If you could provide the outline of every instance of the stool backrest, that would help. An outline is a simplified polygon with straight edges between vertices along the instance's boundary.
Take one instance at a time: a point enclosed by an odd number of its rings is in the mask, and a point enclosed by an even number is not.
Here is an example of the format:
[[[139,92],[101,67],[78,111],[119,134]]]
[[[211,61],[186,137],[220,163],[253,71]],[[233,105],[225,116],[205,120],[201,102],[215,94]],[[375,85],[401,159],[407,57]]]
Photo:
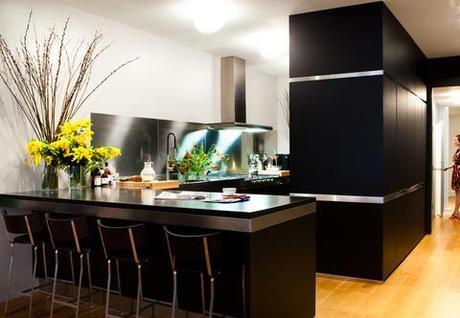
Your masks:
[[[183,228],[163,226],[165,233],[171,264],[173,270],[180,270],[199,271],[206,274],[211,277],[215,276],[215,270],[223,265],[223,250],[220,232],[202,233],[198,233],[194,230]]]
[[[129,255],[128,257],[138,264],[142,261],[143,257],[147,253],[148,241],[145,226],[144,224],[140,224],[121,226],[111,226],[103,224],[101,220],[97,221],[102,243],[106,259],[115,259],[120,257],[120,255]]]
[[[82,251],[81,241],[85,240],[89,240],[91,236],[86,217],[68,217],[64,218],[52,217],[49,213],[45,213],[45,217],[49,232],[52,244],[54,249],[70,249],[75,250],[80,254]]]
[[[31,243],[34,247],[38,243],[36,235],[42,231],[40,216],[37,214],[8,214],[7,210],[2,210],[2,213],[7,232],[8,232],[8,238],[11,242],[12,240],[9,236],[10,234],[17,235],[28,235]]]

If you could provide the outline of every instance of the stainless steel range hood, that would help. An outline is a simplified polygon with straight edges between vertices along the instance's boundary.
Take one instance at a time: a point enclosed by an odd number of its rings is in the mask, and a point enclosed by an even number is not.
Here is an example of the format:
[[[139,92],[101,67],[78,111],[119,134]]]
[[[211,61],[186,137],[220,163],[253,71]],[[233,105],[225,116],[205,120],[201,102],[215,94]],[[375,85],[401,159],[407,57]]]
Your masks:
[[[230,56],[221,58],[221,122],[217,123],[209,123],[208,125],[210,129],[215,129],[238,130],[250,132],[262,132],[272,130],[272,127],[268,126],[246,123],[246,106],[245,83],[245,60],[234,56]]]

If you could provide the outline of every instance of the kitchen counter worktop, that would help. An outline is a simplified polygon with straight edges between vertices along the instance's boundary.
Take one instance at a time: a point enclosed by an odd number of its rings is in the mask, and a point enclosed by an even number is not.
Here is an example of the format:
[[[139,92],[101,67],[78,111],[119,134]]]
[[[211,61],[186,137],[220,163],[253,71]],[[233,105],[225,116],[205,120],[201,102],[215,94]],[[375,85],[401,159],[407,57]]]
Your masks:
[[[271,226],[315,211],[315,199],[296,197],[252,194],[249,201],[236,203],[212,203],[199,200],[163,200],[155,199],[155,195],[160,193],[146,189],[140,190],[109,188],[100,188],[94,189],[88,188],[83,190],[70,191],[66,189],[51,191],[37,191],[0,194],[0,206],[52,212],[77,214],[137,221],[145,221],[166,224],[188,225],[227,230],[250,232]],[[217,196],[219,193],[199,192],[208,197]]]

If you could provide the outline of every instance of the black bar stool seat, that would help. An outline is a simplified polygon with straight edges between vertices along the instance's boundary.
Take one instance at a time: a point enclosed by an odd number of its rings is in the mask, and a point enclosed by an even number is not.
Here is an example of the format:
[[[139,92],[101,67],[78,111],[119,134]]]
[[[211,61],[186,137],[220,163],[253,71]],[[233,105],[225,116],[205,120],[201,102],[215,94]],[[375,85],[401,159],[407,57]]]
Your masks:
[[[86,267],[88,280],[89,292],[90,301],[92,304],[92,287],[90,254],[93,250],[93,243],[86,217],[74,216],[52,216],[46,212],[45,217],[55,255],[55,265],[53,287],[50,314],[50,318],[52,318],[54,313],[54,304],[56,303],[74,308],[75,310],[75,317],[78,317],[80,308],[83,273],[85,268],[84,261],[86,257]],[[64,252],[68,253],[70,261],[72,279],[72,283],[77,286],[77,294],[75,300],[67,301],[61,301],[56,299],[56,290],[58,277],[59,261],[59,252]],[[79,256],[79,272],[78,283],[75,279],[75,275],[73,257],[74,252]]]
[[[30,238],[29,234],[25,234],[23,235],[19,235],[11,239],[10,243],[19,244],[23,244],[32,245],[33,243],[31,239]],[[44,241],[41,234],[35,233],[34,236],[34,241],[38,243],[39,244],[43,243]]]
[[[8,313],[8,307],[9,295],[12,293],[23,294],[29,297],[29,317],[32,317],[33,296],[33,292],[44,286],[35,286],[36,274],[38,259],[38,247],[41,246],[42,250],[43,261],[45,281],[45,286],[48,282],[46,259],[46,250],[43,229],[41,225],[41,219],[39,215],[33,213],[9,214],[6,210],[2,210],[2,214],[6,229],[7,237],[10,244],[10,261],[8,275],[7,287],[4,311],[6,316]],[[32,275],[30,289],[26,292],[15,292],[11,291],[11,282],[13,277],[14,261],[14,248],[16,244],[28,245],[32,246],[33,254]]]
[[[224,255],[222,237],[220,232],[185,227],[171,226],[163,226],[167,242],[173,276],[173,285],[172,312],[171,316],[175,318],[178,305],[178,296],[177,277],[180,272],[189,272],[199,274],[201,279],[201,296],[203,315],[204,316],[208,313],[209,318],[213,317],[214,311],[215,289],[215,279],[224,273],[227,269],[231,270],[230,262],[225,262]],[[243,316],[245,316],[245,266],[240,264],[242,277],[241,278],[242,298]],[[208,280],[210,292],[208,311],[206,308],[204,285],[205,280]]]
[[[142,266],[150,260],[150,254],[146,230],[144,224],[114,225],[103,224],[100,219],[97,222],[105,256],[107,261],[107,281],[106,298],[105,317],[116,317],[113,315],[109,314],[110,304],[111,282],[112,272],[111,265],[112,261],[115,261],[117,273],[118,290],[118,294],[121,295],[121,282],[119,266],[120,261],[135,263],[137,270],[137,288],[136,307],[135,316],[138,318],[140,314],[140,303],[144,300],[142,282]]]

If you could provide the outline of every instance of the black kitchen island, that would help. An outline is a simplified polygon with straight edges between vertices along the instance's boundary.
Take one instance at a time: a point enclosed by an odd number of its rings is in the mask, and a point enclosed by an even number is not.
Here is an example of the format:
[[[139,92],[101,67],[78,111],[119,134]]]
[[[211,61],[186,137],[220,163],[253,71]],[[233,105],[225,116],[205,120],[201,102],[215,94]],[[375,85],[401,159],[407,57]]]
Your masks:
[[[211,203],[198,200],[155,200],[155,192],[151,190],[125,190],[114,188],[103,188],[74,191],[62,190],[47,192],[42,191],[0,194],[0,207],[28,210],[38,213],[46,212],[87,216],[93,231],[94,239],[99,241],[95,222],[97,218],[109,219],[115,221],[142,222],[147,224],[152,253],[156,260],[151,265],[150,273],[144,276],[144,293],[146,297],[167,302],[171,302],[172,290],[172,276],[168,264],[167,250],[161,225],[174,225],[217,230],[222,233],[225,262],[243,266],[246,291],[245,301],[240,301],[243,295],[238,295],[241,284],[241,273],[228,273],[217,285],[216,312],[231,316],[243,317],[243,304],[246,303],[246,317],[313,317],[315,313],[315,218],[316,203],[314,199],[284,196],[262,195],[251,195],[250,201],[230,204]],[[181,286],[183,295],[179,295],[179,305],[182,309],[200,312],[200,302],[194,291],[195,285],[189,280]],[[92,260],[94,271],[98,271],[94,285],[104,286],[106,274],[103,253],[95,253]],[[131,270],[127,264],[123,270],[126,277],[122,278],[123,294],[132,295],[135,287],[129,274]],[[216,194],[206,193],[208,197]],[[53,267],[50,263],[48,271]]]

